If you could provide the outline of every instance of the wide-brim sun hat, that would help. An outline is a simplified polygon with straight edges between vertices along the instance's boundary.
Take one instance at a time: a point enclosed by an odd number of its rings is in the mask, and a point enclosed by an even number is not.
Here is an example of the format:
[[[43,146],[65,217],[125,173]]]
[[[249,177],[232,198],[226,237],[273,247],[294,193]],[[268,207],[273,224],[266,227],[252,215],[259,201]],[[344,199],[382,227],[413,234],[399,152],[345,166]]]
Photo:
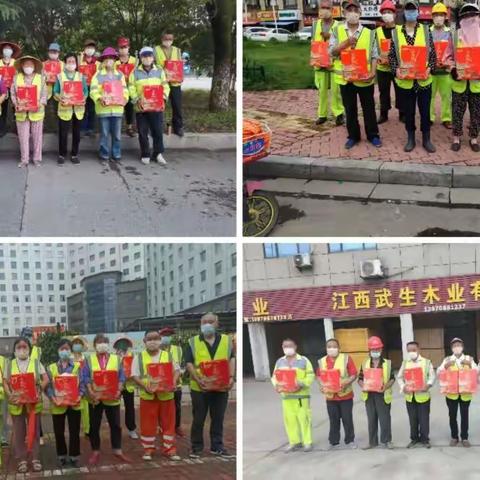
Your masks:
[[[31,56],[26,56],[20,57],[20,58],[16,60],[14,65],[17,71],[20,72],[22,71],[22,67],[25,62],[25,61],[29,60],[33,62],[35,67],[35,73],[40,74],[42,73],[43,69],[43,64],[38,58]]]
[[[113,58],[118,61],[119,57],[118,53],[116,49],[112,47],[106,47],[99,58],[100,61],[104,61],[104,60],[109,58]]]
[[[0,42],[0,53],[4,52],[3,51],[3,48],[7,45],[11,47],[13,51],[12,58],[16,59],[20,56],[22,48],[17,44],[13,42],[7,41],[6,40]]]

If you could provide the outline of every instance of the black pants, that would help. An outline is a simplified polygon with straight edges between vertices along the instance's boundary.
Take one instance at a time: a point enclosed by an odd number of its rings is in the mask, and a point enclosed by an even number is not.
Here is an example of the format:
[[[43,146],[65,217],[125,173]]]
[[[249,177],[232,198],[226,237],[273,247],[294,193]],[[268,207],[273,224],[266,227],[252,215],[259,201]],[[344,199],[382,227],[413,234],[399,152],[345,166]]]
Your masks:
[[[94,101],[90,97],[90,87],[88,87],[88,96],[86,100],[85,109],[85,114],[82,123],[81,127],[82,131],[87,131],[91,132],[95,131],[95,119],[96,121],[95,105]]]
[[[135,392],[128,392],[125,388],[122,393],[125,409],[125,425],[129,431],[136,431],[135,412],[135,407],[134,402]]]
[[[131,101],[129,100],[125,106],[125,114],[126,124],[129,125],[133,125],[134,121],[134,107]]]
[[[383,445],[392,441],[391,426],[391,418],[390,413],[391,405],[386,403],[384,399],[384,393],[369,392],[368,397],[365,403],[368,422],[369,440],[369,444],[372,446],[378,446],[378,426],[380,423],[380,440]]]
[[[405,112],[405,127],[408,133],[416,131],[415,120],[416,105],[417,103],[420,115],[420,126],[421,132],[425,134],[430,132],[430,113],[431,91],[431,85],[427,88],[420,89],[416,91],[414,88],[407,90],[403,88],[402,96]]]
[[[170,86],[170,93],[169,97],[172,109],[172,125],[174,132],[176,132],[183,127],[182,106],[182,95],[181,86]]]
[[[92,407],[90,411],[91,416],[90,420],[91,424],[90,432],[89,436],[92,450],[96,451],[100,450],[100,430],[103,414],[105,412],[110,429],[111,441],[111,446],[113,450],[121,450],[121,431],[120,410],[120,406],[108,406],[100,403]]]
[[[223,449],[223,423],[228,401],[228,392],[203,392],[191,391],[192,407],[193,417],[191,429],[191,437],[192,451],[196,452],[200,452],[204,449],[203,431],[206,418],[208,413],[210,413],[210,446],[212,451]]]
[[[377,80],[379,92],[380,106],[380,111],[382,115],[388,115],[388,112],[391,108],[391,85],[393,82],[395,94],[395,109],[396,107],[401,115],[403,112],[403,108],[401,100],[401,89],[397,85],[394,79],[394,75],[390,72],[386,72],[377,70]]]
[[[430,406],[430,400],[423,403],[418,403],[413,397],[412,402],[406,402],[410,425],[410,440],[425,443],[429,441],[429,428]]]
[[[8,129],[8,125],[7,124],[8,118],[11,102],[9,94],[5,100],[1,105],[0,124],[0,136],[2,136],[6,134]]]
[[[180,427],[181,423],[181,410],[182,392],[182,388],[175,390],[174,395],[176,413],[176,417],[175,426],[176,429]]]
[[[72,408],[68,408],[64,414],[58,414],[52,415],[53,427],[55,436],[57,456],[64,457],[68,455],[74,458],[80,456],[80,436],[81,414],[80,410],[73,410]],[[65,418],[68,422],[69,440],[68,452],[65,437]]]
[[[353,399],[341,400],[339,401],[327,400],[327,412],[330,420],[329,443],[332,445],[338,445],[340,442],[340,421],[342,422],[345,435],[345,443],[349,444],[353,442],[355,438],[353,419]]]
[[[160,153],[164,153],[163,134],[163,112],[144,112],[136,114],[138,132],[142,158],[150,157],[155,158]],[[150,156],[149,133],[150,133],[153,139],[153,154]]]
[[[358,119],[358,115],[357,94],[359,96],[363,112],[365,132],[368,140],[372,139],[379,136],[379,132],[377,122],[375,110],[374,95],[374,86],[358,87],[352,83],[348,83],[340,86],[342,99],[345,108],[346,120],[346,125],[349,139],[356,141],[361,139],[360,127]]]
[[[463,121],[467,106],[468,105],[470,117],[469,138],[477,138],[480,130],[480,93],[473,93],[470,88],[470,83],[468,83],[465,92],[461,93],[452,92],[452,104],[453,126],[452,132],[454,136],[463,136]]]
[[[468,440],[469,418],[469,408],[471,401],[463,401],[460,397],[456,400],[446,398],[446,402],[448,407],[449,413],[449,420],[451,432],[451,438],[459,440],[458,431],[457,417],[458,407],[460,407],[461,427],[461,440]]]
[[[82,121],[77,119],[77,118],[74,112],[71,120],[65,121],[59,118],[59,155],[64,157],[67,155],[68,145],[68,136],[71,129],[72,132],[72,141],[71,156],[78,156],[80,137],[81,125]]]

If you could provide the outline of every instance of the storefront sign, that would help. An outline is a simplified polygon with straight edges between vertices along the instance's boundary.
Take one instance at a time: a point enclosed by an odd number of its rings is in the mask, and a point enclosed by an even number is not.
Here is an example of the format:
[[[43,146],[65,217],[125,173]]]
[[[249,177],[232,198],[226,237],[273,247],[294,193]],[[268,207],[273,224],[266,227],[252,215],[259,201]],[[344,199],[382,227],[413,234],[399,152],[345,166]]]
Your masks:
[[[379,9],[381,2],[382,1],[374,0],[364,0],[361,4],[361,14],[362,18],[373,18],[378,17],[380,16]]]
[[[274,18],[273,11],[258,11],[256,15],[257,15],[257,20],[258,22],[265,21],[274,21]]]
[[[431,279],[373,282],[356,285],[317,287],[250,292],[244,293],[244,322],[258,321],[262,322],[284,320],[298,320],[328,318],[340,319],[345,318],[378,317],[410,313],[443,312],[480,309],[480,275],[472,275],[436,278]]]
[[[284,21],[289,20],[294,21],[298,21],[301,19],[301,15],[299,10],[279,10],[278,13],[278,19]]]

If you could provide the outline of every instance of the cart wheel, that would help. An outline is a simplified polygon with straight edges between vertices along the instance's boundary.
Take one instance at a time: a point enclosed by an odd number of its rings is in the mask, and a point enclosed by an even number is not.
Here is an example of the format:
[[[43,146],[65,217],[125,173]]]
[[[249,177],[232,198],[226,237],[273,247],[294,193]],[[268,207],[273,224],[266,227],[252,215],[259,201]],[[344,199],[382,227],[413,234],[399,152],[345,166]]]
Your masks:
[[[247,198],[248,214],[248,219],[243,224],[243,235],[248,237],[257,236],[267,236],[273,229],[277,222],[279,213],[279,206],[275,197],[270,193],[261,191],[257,191]]]

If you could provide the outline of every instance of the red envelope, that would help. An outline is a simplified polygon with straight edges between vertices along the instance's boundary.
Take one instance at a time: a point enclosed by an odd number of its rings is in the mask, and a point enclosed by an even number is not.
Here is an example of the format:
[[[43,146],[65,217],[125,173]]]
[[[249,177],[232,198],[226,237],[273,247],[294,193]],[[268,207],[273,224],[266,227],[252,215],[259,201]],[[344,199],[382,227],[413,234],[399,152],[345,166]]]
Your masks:
[[[166,72],[167,80],[174,83],[182,83],[184,79],[184,64],[182,60],[167,60],[165,63],[164,68]]]
[[[7,88],[10,88],[13,82],[13,79],[16,73],[16,70],[14,66],[1,66],[0,69],[0,76],[1,76],[4,83]]]
[[[332,369],[322,370],[317,370],[317,375],[324,389],[329,393],[337,393],[341,391],[340,370],[336,369]]]
[[[328,50],[329,43],[322,41],[314,41],[311,43],[310,62],[310,66],[321,68],[327,68],[331,67],[331,59]]]
[[[475,393],[477,389],[478,381],[478,372],[472,368],[468,370],[460,370],[458,373],[458,393]]]
[[[130,75],[134,69],[135,68],[135,64],[128,63],[122,64],[124,63],[121,63],[117,65],[117,69],[125,75],[127,82]]]
[[[37,85],[28,85],[24,86],[17,86],[17,111],[23,112],[36,111],[39,109],[37,94]]]
[[[155,390],[157,392],[170,392],[175,388],[174,381],[173,365],[170,361],[169,363],[152,363],[147,365],[147,373],[149,385],[156,387]]]
[[[381,39],[380,44],[380,52],[382,55],[386,55],[388,56],[390,50],[391,44],[391,39],[383,38],[385,39]]]
[[[65,102],[68,105],[83,105],[84,101],[83,89],[83,85],[81,81],[65,81],[63,85],[63,93],[67,98]]]
[[[35,377],[33,373],[24,373],[20,374],[12,375],[10,379],[10,385],[15,395],[19,397],[21,404],[34,404],[38,402],[38,395],[35,382]]]
[[[292,369],[278,369],[274,371],[276,381],[284,385],[280,386],[283,392],[295,392],[297,389],[296,370]]]
[[[127,379],[131,377],[132,376],[131,374],[133,359],[135,357],[131,356],[124,356],[122,360],[122,363],[125,375]]]
[[[206,379],[208,383],[208,389],[214,391],[224,390],[228,388],[230,379],[230,370],[229,361],[225,359],[221,360],[214,360],[200,363],[200,368],[203,375]]]
[[[118,375],[117,371],[104,370],[106,371],[99,371],[93,372],[93,389],[100,394],[100,401],[106,400],[107,401],[116,400],[116,396],[118,392],[119,382]]]
[[[164,91],[163,86],[159,85],[145,85],[143,88],[143,107],[144,111],[164,111],[165,107],[164,98]]]
[[[55,377],[54,381],[54,385],[55,395],[61,402],[61,406],[66,406],[77,405],[80,399],[79,386],[78,375],[62,375]]]
[[[456,51],[456,65],[458,77],[461,80],[480,79],[480,47],[459,47]]]
[[[404,79],[414,79],[421,80],[427,78],[427,47],[411,45],[403,45],[400,52],[401,62],[400,69]]]
[[[440,41],[438,41],[434,42],[437,60],[437,65],[442,64],[443,64],[445,59],[444,58],[447,46],[448,46],[448,41],[444,40]]]
[[[381,392],[383,385],[383,369],[379,368],[367,368],[363,370],[364,378],[363,383],[364,381],[364,386],[363,390],[367,392]]]
[[[46,82],[51,84],[55,83],[57,79],[57,75],[60,74],[61,70],[61,65],[60,61],[53,61],[49,60],[49,61],[44,62],[43,66],[45,77],[46,75]]]
[[[114,80],[112,81],[108,81],[103,84],[103,97],[106,105],[115,106],[123,106],[124,102],[123,89],[123,83],[119,80]]]
[[[440,393],[445,394],[458,394],[459,382],[459,378],[458,371],[450,370],[441,370],[438,374],[439,383],[440,387]]]
[[[365,49],[349,49],[341,51],[341,61],[343,65],[343,77],[349,82],[362,80],[369,77],[367,58],[367,54]]]
[[[411,392],[415,392],[424,391],[426,388],[423,378],[423,372],[421,368],[413,368],[409,369],[404,369],[404,376],[405,384],[409,387]]]
[[[86,77],[86,81],[87,85],[91,85],[91,81],[97,70],[97,66],[96,62],[91,64],[87,64],[79,65],[79,72],[81,73]]]

